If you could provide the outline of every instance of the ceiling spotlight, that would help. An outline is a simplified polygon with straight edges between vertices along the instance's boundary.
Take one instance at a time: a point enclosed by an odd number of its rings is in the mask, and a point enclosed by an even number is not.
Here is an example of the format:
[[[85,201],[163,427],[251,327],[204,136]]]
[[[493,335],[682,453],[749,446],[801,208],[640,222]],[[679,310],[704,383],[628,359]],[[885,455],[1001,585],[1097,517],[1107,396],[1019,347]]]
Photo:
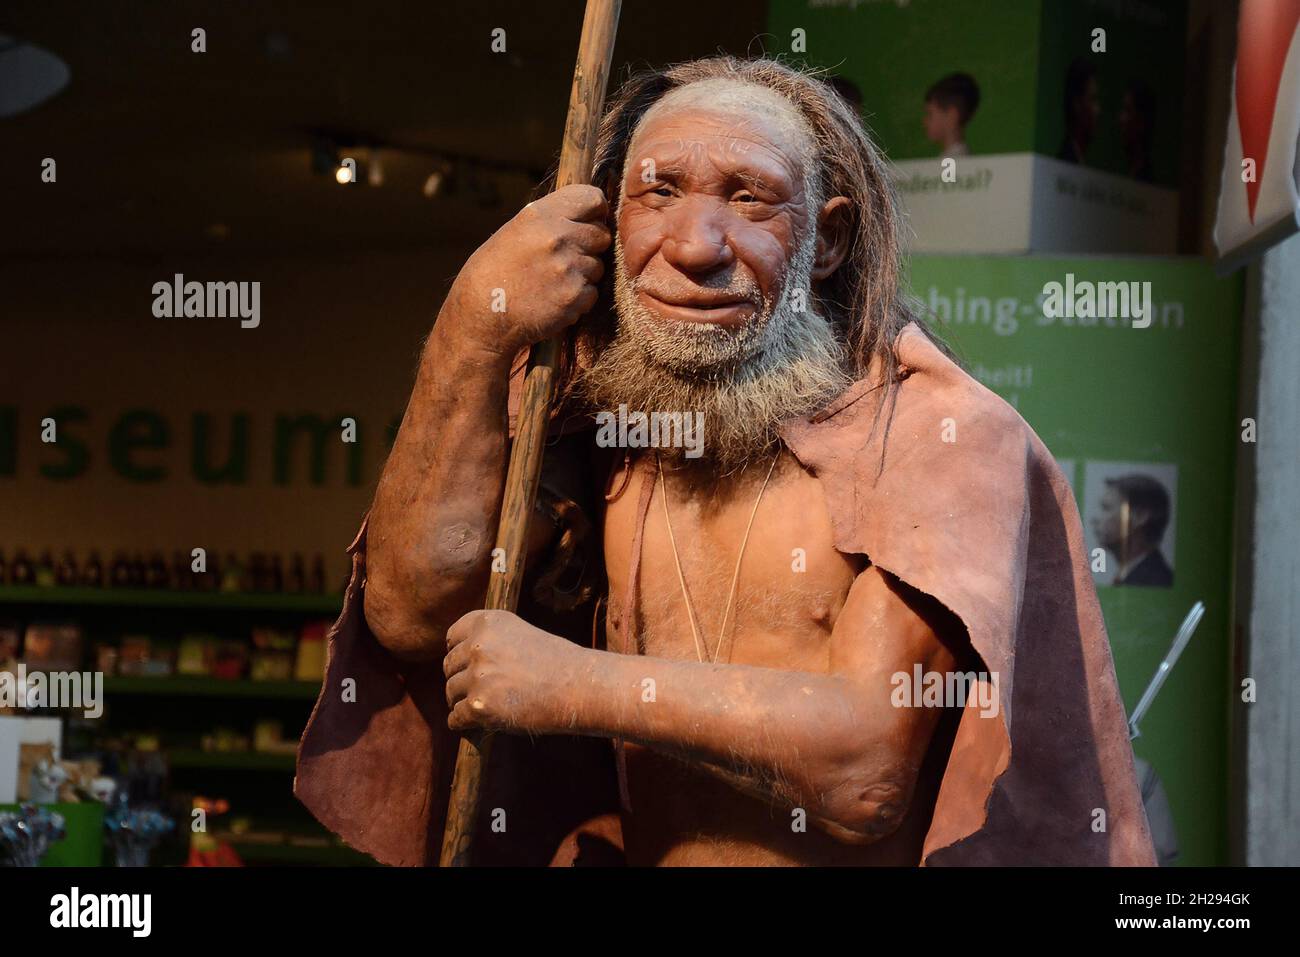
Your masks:
[[[438,169],[429,174],[422,187],[422,192],[427,199],[433,199],[439,192],[445,180],[445,176],[443,172]]]
[[[341,185],[346,185],[355,182],[355,171],[356,165],[355,160],[348,158],[344,158],[339,163],[335,171],[335,178],[337,183]]]

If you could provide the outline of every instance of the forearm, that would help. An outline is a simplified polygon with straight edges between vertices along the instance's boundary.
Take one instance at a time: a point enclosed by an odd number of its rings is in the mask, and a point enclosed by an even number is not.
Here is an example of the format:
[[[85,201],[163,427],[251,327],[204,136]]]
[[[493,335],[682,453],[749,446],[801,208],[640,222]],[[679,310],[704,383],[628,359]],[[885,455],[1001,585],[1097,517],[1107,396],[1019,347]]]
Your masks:
[[[703,766],[745,792],[807,811],[808,817],[838,837],[865,842],[886,833],[896,823],[910,794],[910,774],[900,766],[896,743],[899,715],[882,694],[878,705],[844,676],[629,656],[579,649],[570,689],[560,708],[558,731],[625,739]]]
[[[422,356],[416,383],[393,448],[383,470],[369,517],[367,564],[367,617],[380,639],[398,651],[419,658],[424,647],[433,655],[441,632],[460,615],[477,606],[486,587],[507,460],[508,360],[466,341],[446,315],[439,317]]]

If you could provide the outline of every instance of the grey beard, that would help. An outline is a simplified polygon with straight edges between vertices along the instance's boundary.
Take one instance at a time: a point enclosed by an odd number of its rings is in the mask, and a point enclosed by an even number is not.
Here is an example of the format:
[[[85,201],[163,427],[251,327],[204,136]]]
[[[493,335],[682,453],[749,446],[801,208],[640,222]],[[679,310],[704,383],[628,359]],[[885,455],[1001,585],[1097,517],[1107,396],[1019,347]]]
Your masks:
[[[785,421],[815,413],[848,387],[847,356],[828,321],[814,311],[811,292],[816,237],[812,234],[793,257],[775,302],[748,283],[725,287],[748,296],[757,304],[755,317],[739,328],[664,321],[650,313],[635,294],[644,284],[627,276],[620,242],[615,244],[615,298],[617,322],[614,338],[580,372],[574,388],[595,411],[614,410],[624,403],[630,411],[700,414],[703,424],[703,457],[697,461],[719,475],[737,471],[771,454],[779,440],[778,426]],[[658,450],[669,460],[685,463],[681,447]],[[796,309],[796,290],[803,290],[803,309]]]

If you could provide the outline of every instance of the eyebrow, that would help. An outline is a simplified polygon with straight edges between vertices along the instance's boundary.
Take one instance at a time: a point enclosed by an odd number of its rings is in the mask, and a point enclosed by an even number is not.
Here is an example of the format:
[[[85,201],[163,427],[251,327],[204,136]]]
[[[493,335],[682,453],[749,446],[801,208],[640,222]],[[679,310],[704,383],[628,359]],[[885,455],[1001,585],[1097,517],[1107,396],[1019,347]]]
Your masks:
[[[762,192],[778,192],[777,185],[759,173],[736,167],[732,167],[726,170],[726,175],[730,178],[743,183],[753,189]],[[669,179],[680,180],[689,177],[691,171],[678,163],[673,162],[665,164],[655,164],[655,180]],[[642,168],[639,163],[635,166],[629,165],[629,176],[639,180]]]
[[[776,191],[775,185],[762,177],[760,174],[747,172],[742,170],[734,170],[729,174],[737,180],[747,184],[757,191]]]

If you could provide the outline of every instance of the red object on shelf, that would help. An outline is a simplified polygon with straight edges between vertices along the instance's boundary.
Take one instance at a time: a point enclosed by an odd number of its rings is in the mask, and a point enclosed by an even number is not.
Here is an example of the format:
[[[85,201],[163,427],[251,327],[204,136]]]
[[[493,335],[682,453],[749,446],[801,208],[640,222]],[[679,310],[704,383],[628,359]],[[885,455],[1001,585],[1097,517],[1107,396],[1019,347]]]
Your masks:
[[[186,867],[244,867],[244,863],[235,850],[225,841],[215,838],[215,847],[209,850],[202,850],[192,844]]]

